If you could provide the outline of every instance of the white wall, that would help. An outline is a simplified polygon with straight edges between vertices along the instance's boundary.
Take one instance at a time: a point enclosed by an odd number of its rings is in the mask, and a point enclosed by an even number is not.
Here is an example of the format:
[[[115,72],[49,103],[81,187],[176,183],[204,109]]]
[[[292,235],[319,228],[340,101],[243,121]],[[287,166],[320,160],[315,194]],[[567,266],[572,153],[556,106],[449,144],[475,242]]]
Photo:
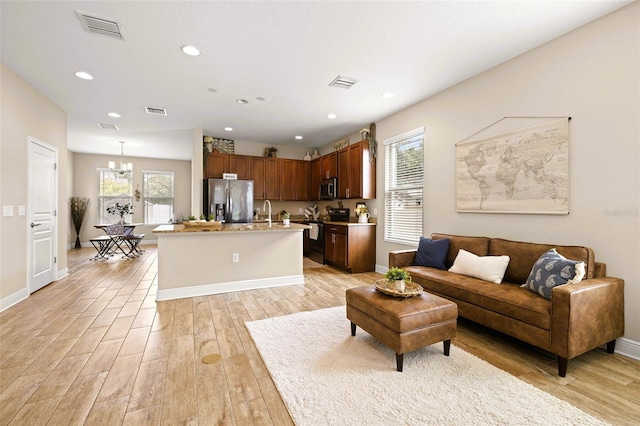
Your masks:
[[[69,210],[68,205],[67,178],[68,162],[67,147],[67,117],[64,111],[45,97],[7,66],[0,63],[0,79],[1,95],[0,100],[1,120],[0,145],[0,206],[14,206],[14,216],[8,217],[0,216],[0,310],[17,301],[15,295],[25,296],[27,292],[27,251],[28,231],[27,216],[18,216],[18,205],[28,206],[27,179],[28,136],[32,137],[58,149],[58,211],[57,220],[58,234],[56,274],[58,278],[66,275],[67,265],[66,247]]]
[[[626,337],[640,343],[640,311],[634,308],[640,303],[640,180],[639,119],[640,115],[639,16],[638,3],[634,3],[579,29],[427,99],[377,123],[377,142],[425,125],[425,198],[424,233],[441,232],[464,235],[479,235],[545,243],[585,245],[595,249],[596,260],[607,263],[608,275],[625,279],[626,317]],[[570,214],[566,216],[455,213],[455,144],[505,116],[571,116],[570,127]],[[388,266],[388,251],[409,247],[383,242],[384,217],[380,216],[377,237],[377,264]],[[380,151],[377,171],[378,179],[377,205],[381,210],[384,191],[384,160]]]

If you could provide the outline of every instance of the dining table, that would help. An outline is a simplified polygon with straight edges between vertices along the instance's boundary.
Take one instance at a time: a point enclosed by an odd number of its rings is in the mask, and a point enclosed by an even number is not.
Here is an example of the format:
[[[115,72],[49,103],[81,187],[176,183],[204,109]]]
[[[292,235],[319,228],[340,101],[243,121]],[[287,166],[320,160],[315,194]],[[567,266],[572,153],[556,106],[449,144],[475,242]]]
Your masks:
[[[93,260],[106,259],[119,251],[123,254],[122,258],[130,258],[138,256],[142,251],[139,247],[139,242],[145,236],[136,234],[134,231],[137,226],[142,226],[143,223],[108,224],[98,224],[94,225],[95,228],[104,230],[105,235],[90,239],[97,251],[97,253]]]

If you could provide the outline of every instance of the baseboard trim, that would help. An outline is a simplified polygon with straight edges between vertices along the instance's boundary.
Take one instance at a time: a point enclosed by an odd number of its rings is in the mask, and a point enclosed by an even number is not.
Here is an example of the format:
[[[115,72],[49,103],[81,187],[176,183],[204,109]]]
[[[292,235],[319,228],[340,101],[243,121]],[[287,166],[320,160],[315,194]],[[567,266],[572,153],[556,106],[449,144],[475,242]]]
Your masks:
[[[162,301],[185,298],[210,295],[231,292],[264,288],[301,284],[305,284],[304,275],[295,275],[293,276],[288,276],[250,280],[193,286],[182,288],[157,290],[156,301]]]
[[[28,298],[29,294],[27,289],[25,288],[4,298],[0,299],[0,312],[1,312],[22,301]]]
[[[55,281],[57,281],[66,277],[69,275],[68,270],[68,268],[63,268],[65,269],[59,270],[57,271]]]
[[[629,339],[623,337],[616,340],[615,353],[629,357],[640,361],[640,342]]]

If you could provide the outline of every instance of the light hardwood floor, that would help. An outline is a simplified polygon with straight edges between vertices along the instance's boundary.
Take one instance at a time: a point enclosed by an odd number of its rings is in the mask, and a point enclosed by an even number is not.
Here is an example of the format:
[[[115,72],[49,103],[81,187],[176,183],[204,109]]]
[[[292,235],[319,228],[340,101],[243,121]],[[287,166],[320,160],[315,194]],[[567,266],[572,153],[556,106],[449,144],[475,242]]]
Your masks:
[[[289,425],[292,421],[244,325],[248,321],[344,304],[344,293],[347,288],[372,283],[379,275],[372,273],[348,275],[329,267],[304,269],[306,284],[160,302],[155,302],[157,261],[156,246],[145,246],[145,254],[134,260],[113,259],[95,263],[88,260],[94,253],[93,249],[75,249],[68,252],[69,276],[40,290],[24,301],[0,313],[0,425],[58,425],[81,424],[99,425],[214,424],[241,425]],[[461,320],[453,344],[612,424],[640,424],[640,362],[598,349],[570,361],[566,378],[557,377],[555,358],[549,354],[468,321]],[[221,361],[205,365],[201,360],[207,354],[221,354]]]

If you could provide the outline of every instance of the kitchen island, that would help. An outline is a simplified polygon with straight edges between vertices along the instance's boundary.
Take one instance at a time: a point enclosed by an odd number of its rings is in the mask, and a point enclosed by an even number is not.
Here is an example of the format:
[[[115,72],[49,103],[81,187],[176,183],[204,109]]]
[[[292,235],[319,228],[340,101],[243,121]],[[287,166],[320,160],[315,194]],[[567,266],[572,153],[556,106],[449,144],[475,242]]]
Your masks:
[[[181,225],[160,225],[152,231],[158,239],[158,289],[156,299],[157,301],[199,296],[235,291],[304,283],[303,266],[303,231],[310,226],[301,224],[293,224],[286,226],[281,223],[256,223],[254,224],[224,224],[217,230],[200,229]]]

